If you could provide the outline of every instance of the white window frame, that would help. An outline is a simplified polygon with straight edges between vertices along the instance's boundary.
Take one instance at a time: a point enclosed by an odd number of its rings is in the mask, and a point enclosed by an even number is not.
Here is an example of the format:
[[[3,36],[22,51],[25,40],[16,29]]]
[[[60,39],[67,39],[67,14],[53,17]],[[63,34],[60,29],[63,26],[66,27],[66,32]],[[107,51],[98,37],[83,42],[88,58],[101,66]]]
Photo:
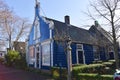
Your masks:
[[[82,50],[83,50],[83,44],[77,44],[77,45],[77,49]],[[78,47],[79,46],[81,46],[81,48]]]
[[[113,47],[111,46],[109,47],[108,48],[108,52],[114,52]]]
[[[30,58],[34,58],[35,57],[34,50],[34,46],[30,46],[29,49],[29,56]],[[32,51],[32,56],[31,53],[31,49]]]
[[[35,54],[34,45],[28,47],[29,51],[28,57],[29,55],[29,64],[33,64],[35,61]],[[30,51],[31,51],[30,47],[33,48],[33,55],[32,53],[33,56],[31,58],[30,53],[31,55]]]
[[[35,68],[41,68],[41,55],[40,57],[41,53],[40,50],[41,52],[40,45],[41,44],[36,44],[35,47]],[[37,67],[37,54],[38,52],[39,56],[38,62],[39,60],[38,64],[39,62],[39,67]],[[39,50],[36,49],[40,48],[39,49]]]
[[[36,40],[39,39],[41,37],[40,26],[40,22],[38,18],[37,16],[34,24],[34,40],[38,41]],[[39,34],[38,35],[38,33],[39,33]]]
[[[42,47],[42,51],[41,49],[42,53],[42,58],[41,56],[42,60],[42,66],[50,66],[51,64],[50,60],[51,58],[50,52],[51,54],[50,50],[51,51],[50,45],[51,47],[50,41],[46,41],[41,43]],[[49,54],[46,55],[49,55],[49,63],[44,63],[43,58],[44,57],[43,54],[44,54],[43,51],[43,46],[45,45],[49,45]]]
[[[100,55],[97,50],[97,46],[93,46],[93,48],[94,60],[100,60]],[[97,53],[94,52],[97,52],[98,56],[98,58],[95,58],[95,54]]]

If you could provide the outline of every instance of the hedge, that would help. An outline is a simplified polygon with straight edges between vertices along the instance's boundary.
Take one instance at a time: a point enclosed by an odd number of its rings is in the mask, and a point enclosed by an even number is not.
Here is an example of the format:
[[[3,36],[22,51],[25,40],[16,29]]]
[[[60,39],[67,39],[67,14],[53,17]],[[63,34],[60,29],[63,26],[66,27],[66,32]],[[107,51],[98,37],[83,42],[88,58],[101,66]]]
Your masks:
[[[67,80],[67,69],[65,68],[61,68],[63,67],[59,68],[61,67],[52,67],[51,69],[52,77],[56,80]]]
[[[91,64],[89,65],[79,66],[73,67],[72,75],[73,73],[73,75],[77,75],[79,73],[96,73],[103,74],[105,66],[106,65],[100,64]]]
[[[21,56],[19,52],[18,51],[10,50],[9,50],[7,54],[5,56],[5,62],[6,66],[11,66],[16,68],[25,69],[27,68],[27,65],[25,55]]]
[[[113,76],[112,76],[115,71],[114,70],[113,68],[112,70],[110,66],[114,65],[111,63],[113,62],[104,62],[101,64],[96,64],[82,65],[74,65],[72,72],[72,78],[76,78],[74,79],[79,78],[76,80],[113,80]],[[63,68],[60,69],[60,67],[53,67],[52,69],[51,67],[52,77],[56,80],[66,80],[67,78],[67,69]],[[86,75],[87,77],[84,79],[84,78]],[[110,74],[108,75],[106,75],[106,74]],[[61,76],[60,74],[61,72]],[[104,74],[105,74],[104,76],[103,74]],[[79,79],[80,78],[82,79]],[[90,78],[92,79],[89,79]]]
[[[83,73],[79,73],[76,78],[76,80],[113,80],[113,75],[103,75],[93,74]]]

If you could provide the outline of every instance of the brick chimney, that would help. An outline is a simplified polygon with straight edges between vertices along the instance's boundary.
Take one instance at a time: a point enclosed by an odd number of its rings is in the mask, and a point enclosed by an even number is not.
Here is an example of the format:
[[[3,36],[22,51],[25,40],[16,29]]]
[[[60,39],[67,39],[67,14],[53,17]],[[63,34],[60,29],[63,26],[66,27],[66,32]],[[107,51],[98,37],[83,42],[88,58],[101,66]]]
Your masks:
[[[99,24],[98,21],[94,21],[95,28],[96,26],[97,28]]]
[[[70,24],[70,19],[68,15],[66,15],[65,18],[65,22],[66,24]]]

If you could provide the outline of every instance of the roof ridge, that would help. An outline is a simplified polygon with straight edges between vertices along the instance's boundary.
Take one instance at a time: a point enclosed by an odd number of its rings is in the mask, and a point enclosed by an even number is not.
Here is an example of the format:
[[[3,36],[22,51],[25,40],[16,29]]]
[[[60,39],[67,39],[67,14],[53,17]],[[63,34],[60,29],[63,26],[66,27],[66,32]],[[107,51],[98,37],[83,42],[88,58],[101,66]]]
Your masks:
[[[54,19],[53,19],[46,17],[42,16],[45,18],[49,20],[57,21],[57,22],[67,25],[68,27],[72,26],[70,27],[73,27],[84,30],[89,31],[89,30],[83,28],[70,24],[70,26],[66,24],[67,23]]]

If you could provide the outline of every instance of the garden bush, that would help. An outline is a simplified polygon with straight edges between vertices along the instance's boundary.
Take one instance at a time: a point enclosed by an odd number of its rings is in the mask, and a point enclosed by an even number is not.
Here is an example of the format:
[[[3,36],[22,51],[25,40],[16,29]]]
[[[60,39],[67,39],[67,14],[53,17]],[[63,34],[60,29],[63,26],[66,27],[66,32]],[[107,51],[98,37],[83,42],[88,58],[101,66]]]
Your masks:
[[[73,69],[72,74],[75,75],[77,75],[79,73],[94,73],[103,74],[104,72],[105,65],[101,64],[90,64],[88,65],[79,66],[73,67]]]
[[[17,68],[24,69],[28,68],[27,67],[26,59],[25,56],[21,56],[21,58],[20,59],[16,59],[14,67],[15,66]]]
[[[15,61],[19,59],[20,59],[20,57],[19,52],[13,50],[9,50],[7,54],[6,53],[5,58],[7,66],[14,66],[15,65]]]
[[[112,66],[111,64],[110,68],[115,70],[116,69],[116,65],[115,60],[110,60],[108,61],[112,63]]]
[[[107,60],[110,62],[115,62],[115,60]]]
[[[51,70],[52,77],[56,80],[67,80],[67,69],[65,68],[56,67],[52,67]]]
[[[104,61],[98,60],[94,61],[93,60],[93,64],[100,64]]]
[[[9,50],[7,54],[5,56],[6,65],[9,66],[11,66],[17,68],[25,69],[27,66],[27,65],[26,61],[25,56],[21,56],[19,53],[19,52],[13,50]]]
[[[86,73],[79,73],[76,78],[76,80],[113,80],[113,75],[102,75],[96,74],[92,74],[88,73],[90,74]]]

